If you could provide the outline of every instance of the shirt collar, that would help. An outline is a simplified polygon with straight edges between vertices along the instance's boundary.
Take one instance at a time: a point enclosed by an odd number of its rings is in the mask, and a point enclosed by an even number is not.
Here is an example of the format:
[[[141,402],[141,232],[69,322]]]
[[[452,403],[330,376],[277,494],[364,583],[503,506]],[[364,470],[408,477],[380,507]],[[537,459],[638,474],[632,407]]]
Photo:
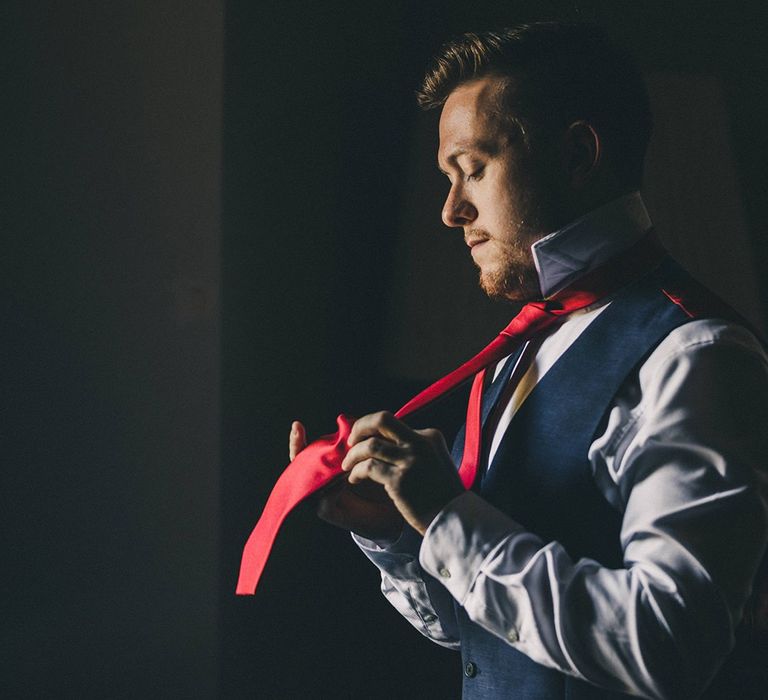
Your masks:
[[[640,239],[652,224],[639,192],[635,191],[613,200],[558,230],[551,233],[535,242],[531,248],[543,297],[548,298],[577,278],[605,262],[610,258]]]

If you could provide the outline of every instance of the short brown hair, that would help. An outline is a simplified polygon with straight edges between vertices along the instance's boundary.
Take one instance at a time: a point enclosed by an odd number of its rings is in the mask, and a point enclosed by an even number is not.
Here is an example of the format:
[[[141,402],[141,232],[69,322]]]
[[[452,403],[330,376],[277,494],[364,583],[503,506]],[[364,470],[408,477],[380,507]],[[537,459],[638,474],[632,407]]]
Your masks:
[[[452,91],[465,82],[482,77],[497,76],[509,86],[514,79],[517,87],[513,104],[509,89],[502,90],[502,116],[525,133],[526,125],[534,129],[563,128],[578,120],[589,122],[602,138],[617,177],[627,188],[639,188],[642,179],[643,163],[652,130],[652,120],[647,91],[642,75],[627,52],[611,40],[602,28],[589,24],[565,22],[541,22],[520,25],[500,30],[465,34],[447,43],[433,59],[417,95],[419,104],[424,110],[442,106]]]

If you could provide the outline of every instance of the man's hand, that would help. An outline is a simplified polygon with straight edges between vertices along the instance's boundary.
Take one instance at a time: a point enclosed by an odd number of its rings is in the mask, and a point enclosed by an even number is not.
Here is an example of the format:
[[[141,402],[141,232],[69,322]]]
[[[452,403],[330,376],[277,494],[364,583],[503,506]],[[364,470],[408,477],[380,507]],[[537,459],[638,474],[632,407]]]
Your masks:
[[[365,538],[378,541],[395,541],[401,534],[403,523],[402,517],[382,486],[370,481],[351,486],[346,475],[331,483],[317,494],[317,513],[320,518],[338,527],[349,530]],[[306,431],[302,423],[293,421],[289,438],[289,456],[292,461],[307,444]]]
[[[435,429],[413,430],[388,412],[380,412],[362,417],[355,422],[348,440],[350,449],[342,464],[342,469],[349,473],[349,483],[353,485],[370,480],[381,484],[403,518],[423,536],[431,521],[451,500],[465,491],[452,460],[442,434]]]

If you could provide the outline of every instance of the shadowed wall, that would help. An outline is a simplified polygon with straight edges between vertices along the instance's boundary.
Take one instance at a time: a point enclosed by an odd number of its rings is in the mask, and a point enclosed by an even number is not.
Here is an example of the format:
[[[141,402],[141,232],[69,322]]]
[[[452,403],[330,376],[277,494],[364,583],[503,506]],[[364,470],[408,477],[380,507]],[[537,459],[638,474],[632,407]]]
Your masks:
[[[219,271],[221,147],[222,4],[185,2],[4,3],[0,13],[5,31],[2,218],[2,440],[2,563],[0,693],[5,698],[147,698],[216,697],[218,642],[216,595],[218,559]]]

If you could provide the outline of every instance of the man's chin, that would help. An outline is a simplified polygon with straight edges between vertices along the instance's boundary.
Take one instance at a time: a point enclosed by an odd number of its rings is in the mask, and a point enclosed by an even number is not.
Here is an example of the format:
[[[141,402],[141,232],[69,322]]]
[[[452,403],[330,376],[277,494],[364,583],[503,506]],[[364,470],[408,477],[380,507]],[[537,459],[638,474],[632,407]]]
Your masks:
[[[512,303],[526,303],[540,298],[540,292],[538,288],[538,284],[527,284],[522,280],[490,274],[480,273],[479,284],[481,288],[489,298],[495,301],[500,301]]]

